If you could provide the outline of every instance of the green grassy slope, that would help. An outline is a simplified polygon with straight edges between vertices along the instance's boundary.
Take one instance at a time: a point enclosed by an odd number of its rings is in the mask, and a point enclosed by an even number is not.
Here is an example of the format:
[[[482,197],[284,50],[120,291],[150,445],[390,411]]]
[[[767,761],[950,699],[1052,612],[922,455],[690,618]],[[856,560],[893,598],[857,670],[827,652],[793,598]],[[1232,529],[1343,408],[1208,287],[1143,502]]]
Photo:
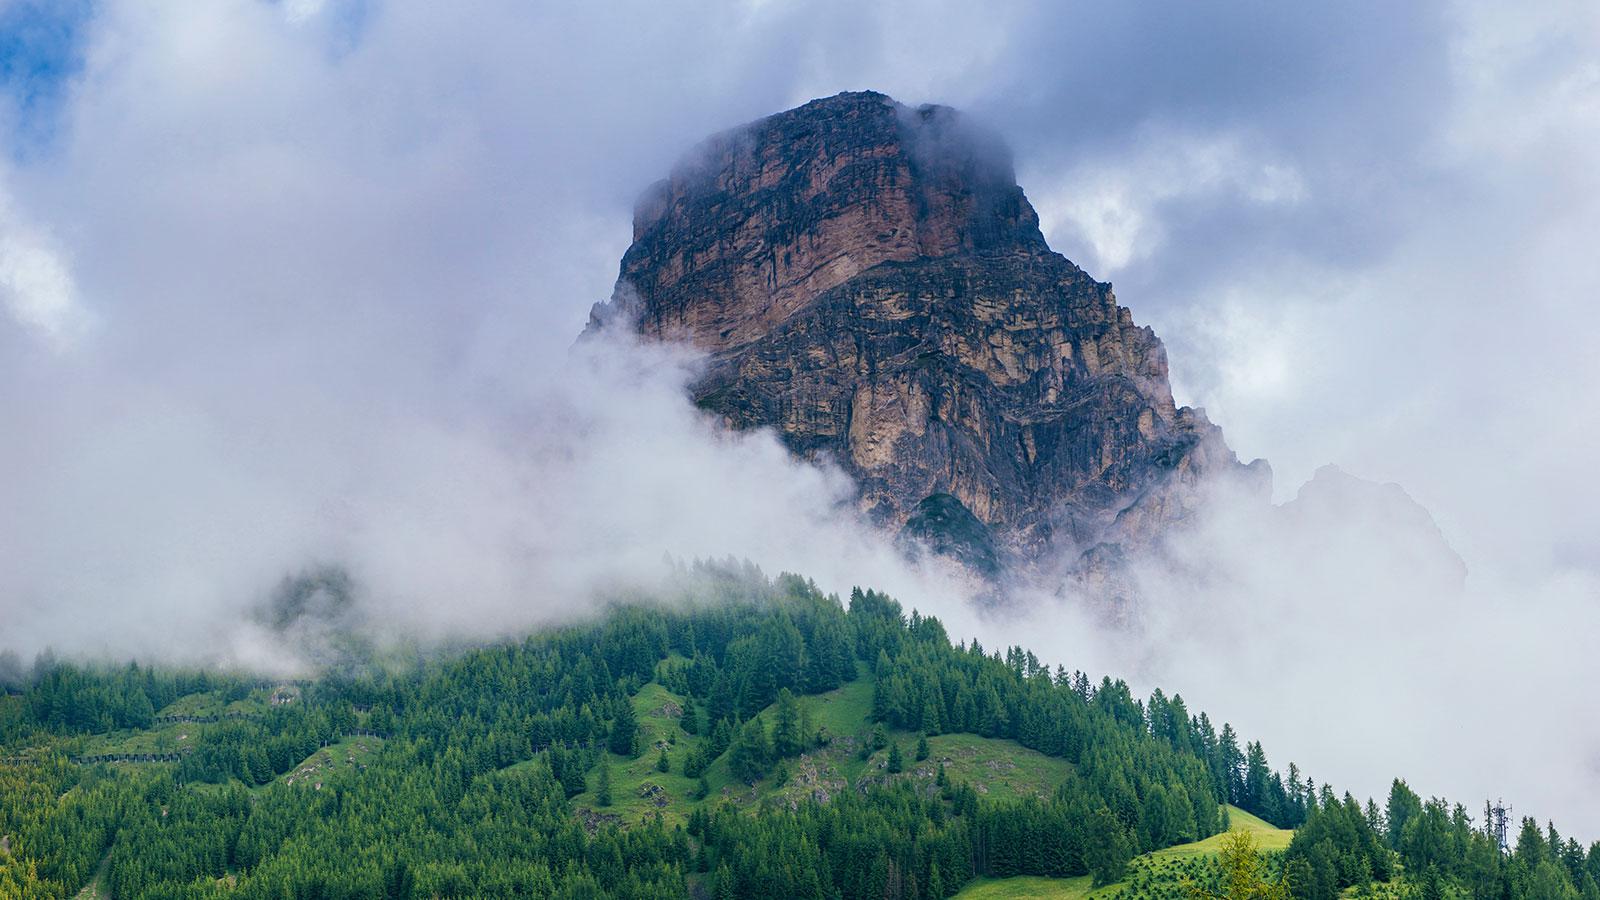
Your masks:
[[[1153,881],[1175,881],[1180,877],[1183,862],[1217,854],[1223,835],[1218,834],[1201,841],[1171,847],[1138,857],[1130,866],[1129,879],[1095,890],[1088,876],[1063,879],[1027,876],[1002,879],[977,879],[956,895],[963,900],[993,900],[1031,898],[1042,900],[1079,900],[1085,898],[1108,900],[1130,896],[1135,878],[1142,883]],[[1230,829],[1249,831],[1254,837],[1261,851],[1280,851],[1287,848],[1293,836],[1293,830],[1279,829],[1241,809],[1229,806]]]
[[[222,692],[218,691],[190,694],[176,700],[155,714],[159,717],[184,716],[220,716],[228,714],[256,715],[265,713],[269,707],[268,701],[273,689],[259,688],[250,692],[249,696],[229,702],[224,699]]]
[[[378,753],[383,743],[382,739],[369,736],[354,736],[319,749],[286,773],[278,777],[274,783],[317,789],[323,784],[364,769],[372,757]]]
[[[682,774],[684,755],[695,738],[683,732],[679,724],[683,699],[654,681],[644,686],[633,698],[633,705],[640,727],[641,754],[634,759],[607,752],[605,756],[610,766],[613,803],[608,807],[599,806],[595,790],[598,780],[598,766],[589,773],[590,790],[573,798],[572,803],[586,823],[616,822],[623,825],[636,824],[659,815],[668,825],[683,823],[694,806],[690,798],[696,783]],[[720,760],[707,775],[715,796],[719,783],[728,781],[727,764]],[[659,751],[667,748],[671,769],[667,774],[656,769]]]
[[[917,734],[889,730],[888,739],[899,744],[904,758],[904,772],[892,776],[887,772],[888,747],[863,758],[860,751],[869,734],[873,686],[868,675],[864,674],[835,691],[798,698],[813,733],[825,733],[829,743],[782,763],[788,777],[780,782],[780,771],[751,786],[731,776],[726,754],[716,760],[705,773],[710,792],[706,802],[728,802],[753,807],[767,801],[791,803],[807,798],[825,800],[843,790],[857,790],[892,780],[934,781],[941,761],[951,778],[969,782],[980,795],[996,799],[1048,795],[1071,771],[1071,763],[1046,756],[1009,740],[987,739],[967,734],[941,735],[929,738],[929,759],[916,761]],[[682,774],[685,754],[697,738],[683,732],[679,723],[683,698],[652,682],[632,698],[641,729],[641,755],[634,759],[607,753],[612,782],[612,806],[600,807],[597,795],[598,765],[588,773],[590,790],[573,798],[580,816],[591,823],[635,824],[658,815],[669,825],[685,821],[697,803],[692,798],[697,783]],[[657,758],[664,746],[672,763],[668,774],[657,771]],[[773,717],[771,708],[761,714],[769,725]]]

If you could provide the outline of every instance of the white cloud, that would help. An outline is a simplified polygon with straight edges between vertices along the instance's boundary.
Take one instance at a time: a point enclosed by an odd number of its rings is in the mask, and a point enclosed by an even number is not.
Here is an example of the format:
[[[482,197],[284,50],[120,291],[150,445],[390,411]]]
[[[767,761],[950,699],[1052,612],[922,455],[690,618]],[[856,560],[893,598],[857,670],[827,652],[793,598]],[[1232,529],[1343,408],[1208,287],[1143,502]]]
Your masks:
[[[1042,227],[1052,241],[1086,245],[1091,258],[1076,260],[1100,277],[1108,277],[1163,250],[1168,237],[1163,226],[1163,205],[1175,202],[1216,202],[1218,198],[1230,198],[1263,207],[1292,206],[1306,200],[1306,186],[1291,162],[1277,158],[1237,134],[1184,134],[1149,126],[1131,144],[1132,152],[1086,161],[1034,189],[1034,198],[1041,211]]]
[[[284,0],[283,6],[285,18],[292,24],[300,24],[316,17],[322,13],[327,5],[326,0]]]
[[[59,350],[69,348],[83,336],[91,325],[91,315],[79,304],[72,274],[59,250],[45,234],[22,219],[0,186],[0,302],[15,322],[52,348]]]

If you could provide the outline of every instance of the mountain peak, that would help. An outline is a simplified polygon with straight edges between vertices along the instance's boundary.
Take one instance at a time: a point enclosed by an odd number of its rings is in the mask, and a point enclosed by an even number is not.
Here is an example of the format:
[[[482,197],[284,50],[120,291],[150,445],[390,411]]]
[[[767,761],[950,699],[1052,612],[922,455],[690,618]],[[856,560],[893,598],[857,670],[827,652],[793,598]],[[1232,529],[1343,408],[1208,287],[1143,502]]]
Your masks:
[[[1162,343],[1119,305],[1110,289],[1049,248],[1015,175],[1009,150],[997,136],[948,106],[907,107],[882,94],[862,91],[821,99],[708,138],[640,199],[613,299],[595,308],[591,330],[622,322],[647,338],[687,341],[709,355],[709,367],[692,389],[695,401],[734,428],[772,427],[798,456],[835,461],[857,480],[862,509],[892,529],[904,528],[928,499],[938,497],[939,517],[917,516],[914,535],[937,548],[942,539],[920,532],[939,522],[961,522],[967,540],[992,541],[1000,558],[1030,566],[1076,561],[1100,545],[1146,542],[1193,506],[1189,490],[1204,472],[1241,467],[1202,413],[1173,405]],[[973,536],[973,519],[992,534]]]
[[[650,304],[612,311],[647,317],[641,329],[715,348],[727,340],[756,339],[818,294],[879,264],[961,254],[1048,253],[1035,213],[1015,181],[1008,152],[998,138],[946,107],[908,108],[879,93],[849,93],[827,98],[715,135],[694,148],[667,178],[650,187],[635,208],[632,245],[623,260],[622,283],[650,297]],[[629,306],[625,290],[616,299]]]

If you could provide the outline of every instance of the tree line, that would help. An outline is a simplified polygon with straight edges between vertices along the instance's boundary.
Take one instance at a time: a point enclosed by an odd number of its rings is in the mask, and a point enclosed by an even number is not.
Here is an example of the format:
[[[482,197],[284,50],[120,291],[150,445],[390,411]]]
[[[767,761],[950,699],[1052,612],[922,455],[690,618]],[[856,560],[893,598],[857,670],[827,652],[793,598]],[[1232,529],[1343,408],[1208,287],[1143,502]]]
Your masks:
[[[693,884],[717,896],[942,899],[978,875],[1091,875],[1101,885],[1122,879],[1135,855],[1224,831],[1228,802],[1300,833],[1275,867],[1299,897],[1326,897],[1348,886],[1430,871],[1446,887],[1498,885],[1497,897],[1537,897],[1551,879],[1591,894],[1600,857],[1550,833],[1505,859],[1441,800],[1362,807],[1290,769],[1275,773],[1261,748],[1159,691],[1141,702],[1124,682],[1048,667],[1019,647],[990,653],[977,642],[953,642],[941,623],[872,590],[857,590],[844,602],[801,578],[725,567],[703,570],[705,590],[684,602],[618,605],[596,621],[462,652],[349,667],[304,685],[300,699],[252,718],[208,723],[177,762],[140,766],[74,766],[68,759],[89,735],[148,726],[160,709],[189,693],[242,695],[255,685],[246,676],[40,661],[14,694],[0,698],[1,756],[23,760],[0,767],[0,897],[70,897],[105,863],[106,884],[118,898],[687,897]],[[895,778],[821,802],[741,806],[705,796],[705,771],[723,758],[736,780],[782,779],[792,758],[837,739],[811,722],[798,698],[833,690],[861,676],[873,681],[872,722],[863,722],[863,752],[882,748],[886,730],[925,737],[956,732],[1008,739],[1069,763],[1069,775],[1046,796],[996,801],[942,772],[931,787]],[[628,827],[578,813],[572,798],[591,790],[609,799],[607,753],[643,755],[632,697],[653,681],[682,699],[683,772],[702,786],[683,825],[656,818]],[[363,768],[292,786],[282,777],[330,742],[357,731],[384,737]],[[898,738],[889,753],[890,773],[904,765]]]

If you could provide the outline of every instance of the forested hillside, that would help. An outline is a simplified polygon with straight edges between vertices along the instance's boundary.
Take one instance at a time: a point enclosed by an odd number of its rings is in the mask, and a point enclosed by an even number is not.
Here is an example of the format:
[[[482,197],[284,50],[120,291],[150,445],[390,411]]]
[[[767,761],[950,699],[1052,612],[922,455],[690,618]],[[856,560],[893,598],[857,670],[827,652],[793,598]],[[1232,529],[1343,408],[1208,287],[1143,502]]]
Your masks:
[[[1596,897],[1600,852],[1527,821],[1510,856],[1460,807],[1421,799],[1398,781],[1385,809],[1315,784],[1295,767],[1274,773],[1262,748],[1159,691],[1141,703],[1123,682],[1045,666],[1031,652],[952,641],[941,624],[873,591],[855,591],[846,604],[792,575],[768,580],[745,567],[706,567],[692,601],[619,605],[595,622],[534,634],[524,640],[452,653],[393,655],[311,681],[281,684],[235,673],[76,665],[42,658],[0,705],[0,897],[69,897],[91,883],[119,898],[669,897],[933,898],[950,896],[977,877],[1084,876],[1133,896],[1172,896],[1221,881],[1210,863],[1173,871],[1134,860],[1139,854],[1202,840],[1227,828],[1227,803],[1299,833],[1286,851],[1262,859],[1263,878],[1306,898],[1334,897],[1343,887],[1406,882],[1426,896]]]

